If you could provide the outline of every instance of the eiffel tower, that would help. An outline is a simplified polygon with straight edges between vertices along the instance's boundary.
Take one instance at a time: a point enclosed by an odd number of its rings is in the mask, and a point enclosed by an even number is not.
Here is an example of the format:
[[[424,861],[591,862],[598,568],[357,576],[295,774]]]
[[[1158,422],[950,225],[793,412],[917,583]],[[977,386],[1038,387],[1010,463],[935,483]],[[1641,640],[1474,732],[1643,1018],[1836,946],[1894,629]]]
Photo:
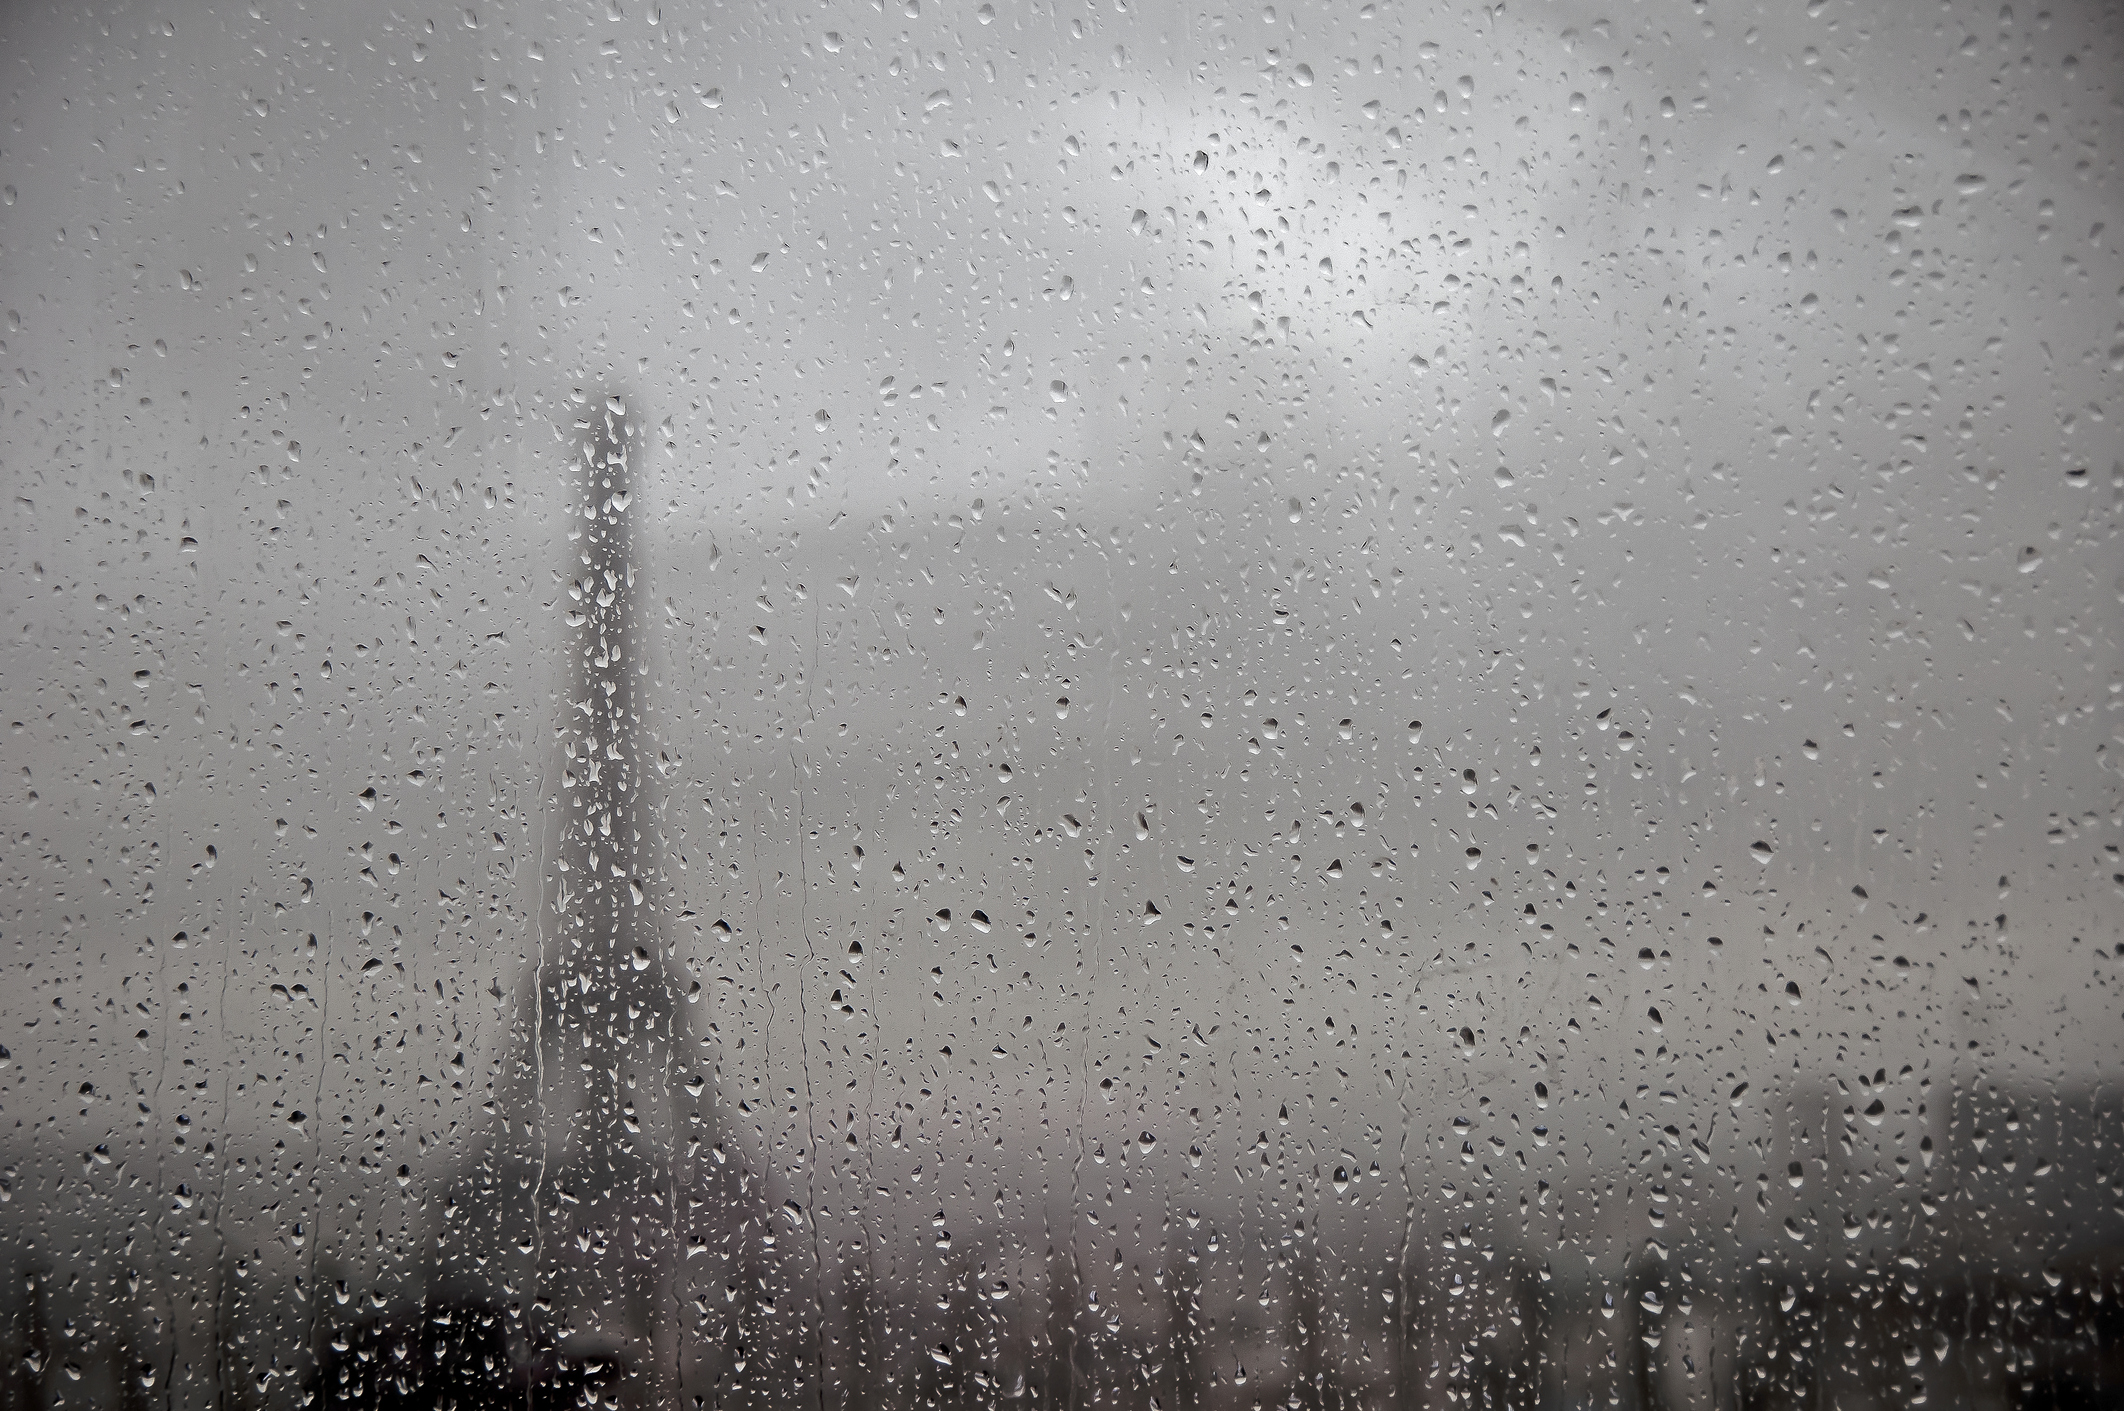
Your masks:
[[[437,1235],[437,1269],[420,1323],[372,1325],[320,1357],[317,1387],[326,1406],[460,1408],[568,1403],[591,1390],[603,1405],[693,1407],[743,1329],[758,1271],[742,1267],[731,1232],[763,1212],[719,1143],[690,987],[664,933],[674,896],[664,872],[651,681],[637,601],[644,584],[633,524],[638,418],[616,392],[577,402],[568,475],[569,525],[560,612],[565,670],[552,758],[538,793],[543,862],[534,958],[514,1000],[513,1045],[495,1089],[496,1125],[477,1161],[451,1188]]]
[[[561,601],[571,685],[562,705],[556,790],[544,791],[559,837],[545,885],[543,933],[531,1013],[534,1157],[530,1335],[534,1344],[588,1360],[604,1359],[630,1379],[656,1384],[658,1334],[670,1335],[684,1245],[678,1170],[694,1047],[662,932],[663,886],[644,636],[636,609],[640,566],[634,539],[634,437],[624,398],[613,393],[580,415],[565,597]]]

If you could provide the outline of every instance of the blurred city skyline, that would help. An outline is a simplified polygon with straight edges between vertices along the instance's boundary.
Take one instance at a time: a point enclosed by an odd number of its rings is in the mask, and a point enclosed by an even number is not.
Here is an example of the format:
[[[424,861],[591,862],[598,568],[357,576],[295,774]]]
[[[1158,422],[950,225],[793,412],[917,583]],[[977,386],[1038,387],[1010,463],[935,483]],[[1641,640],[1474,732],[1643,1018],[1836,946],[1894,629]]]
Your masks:
[[[506,1191],[534,1150],[641,1137],[647,1166],[603,1190],[615,1226],[665,1188],[667,1234],[734,1244],[815,1339],[851,1268],[910,1331],[984,1279],[1032,1349],[1053,1287],[1134,1327],[1170,1310],[1152,1271],[1199,1268],[1205,1319],[1253,1304],[1272,1342],[1315,1267],[1375,1318],[1452,1307],[1472,1283],[1622,1301],[1654,1269],[1735,1289],[1771,1269],[1950,1268],[2012,1279],[2116,1245],[2111,1074],[2119,1044],[2117,517],[2124,471],[2102,409],[2115,378],[2118,28],[2109,12],[1808,8],[1612,18],[1590,9],[872,7],[844,14],[671,5],[409,13],[279,7],[11,11],[1,255],[16,605],[0,678],[12,735],[3,1091],[10,1229],[39,1268],[156,1269],[126,1315],[159,1347],[212,1348],[237,1307],[280,1310],[267,1357],[306,1358],[337,1279],[389,1317],[451,1280],[499,1308],[515,1208],[554,1232],[598,1223]],[[523,1077],[568,1034],[669,1007],[651,1121],[596,1072]],[[576,748],[641,772],[591,923],[558,894],[601,837],[567,821]],[[624,503],[581,493],[590,444],[630,448]],[[572,1011],[540,976],[568,933],[608,947],[576,968]],[[610,611],[629,613],[621,670],[569,647]],[[576,533],[624,526],[587,572]],[[453,1234],[452,1200],[494,1235]]]

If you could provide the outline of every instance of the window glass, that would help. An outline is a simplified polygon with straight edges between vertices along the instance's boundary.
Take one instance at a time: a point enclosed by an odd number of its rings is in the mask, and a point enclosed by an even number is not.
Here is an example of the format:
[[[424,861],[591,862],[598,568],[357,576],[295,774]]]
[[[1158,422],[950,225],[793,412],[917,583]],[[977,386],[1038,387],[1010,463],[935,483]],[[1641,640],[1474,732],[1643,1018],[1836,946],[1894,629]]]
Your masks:
[[[385,6],[12,7],[0,155],[0,450],[9,482],[0,998],[0,1405],[1132,1408],[2098,1406],[2124,1387],[2119,597],[2119,26],[2108,6],[1190,4],[1190,0]]]

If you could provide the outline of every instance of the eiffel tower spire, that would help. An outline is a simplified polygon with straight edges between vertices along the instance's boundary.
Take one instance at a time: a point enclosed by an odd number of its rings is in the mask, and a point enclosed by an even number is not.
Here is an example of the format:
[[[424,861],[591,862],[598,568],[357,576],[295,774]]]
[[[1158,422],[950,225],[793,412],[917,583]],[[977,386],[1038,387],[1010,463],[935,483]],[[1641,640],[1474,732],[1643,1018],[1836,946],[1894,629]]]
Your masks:
[[[534,1013],[537,1156],[533,1276],[554,1325],[545,1333],[565,1351],[572,1342],[637,1365],[650,1359],[643,1341],[660,1322],[680,1248],[676,1162],[682,1117],[673,1094],[686,1078],[690,1039],[661,924],[667,892],[662,873],[647,664],[637,606],[642,574],[633,530],[635,423],[621,394],[586,402],[578,419],[562,641],[570,675],[558,732],[557,788],[545,792],[558,838],[546,879]]]
[[[732,1168],[707,1159],[716,1137],[711,1098],[696,1077],[707,1067],[665,924],[675,897],[664,868],[650,664],[638,605],[646,569],[634,528],[639,416],[619,393],[589,395],[577,404],[566,488],[568,527],[557,622],[562,691],[540,802],[545,846],[534,958],[516,1002],[517,1052],[499,1104],[504,1132],[494,1152],[488,1194],[472,1207],[496,1225],[499,1293],[520,1378],[554,1388],[588,1380],[624,1386],[625,1404],[675,1404],[683,1365],[700,1360],[705,1330],[690,1327],[683,1280],[718,1274],[723,1245],[742,1205]]]
[[[728,1349],[760,1336],[754,1293],[765,1286],[756,1251],[748,1257],[740,1231],[768,1227],[759,1191],[719,1142],[704,1020],[665,928],[679,902],[664,862],[654,691],[640,611],[646,569],[635,529],[639,416],[618,393],[579,398],[566,474],[567,535],[556,614],[559,694],[537,796],[542,844],[533,944],[512,1005],[511,1048],[494,1089],[495,1122],[447,1197],[443,1264],[430,1288],[426,1330],[379,1326],[362,1335],[378,1346],[410,1337],[431,1352],[408,1367],[320,1347],[317,1385],[329,1405],[365,1404],[388,1383],[402,1395],[445,1393],[469,1408],[538,1388],[565,1393],[594,1386],[626,1407],[689,1404],[694,1383],[730,1360]]]

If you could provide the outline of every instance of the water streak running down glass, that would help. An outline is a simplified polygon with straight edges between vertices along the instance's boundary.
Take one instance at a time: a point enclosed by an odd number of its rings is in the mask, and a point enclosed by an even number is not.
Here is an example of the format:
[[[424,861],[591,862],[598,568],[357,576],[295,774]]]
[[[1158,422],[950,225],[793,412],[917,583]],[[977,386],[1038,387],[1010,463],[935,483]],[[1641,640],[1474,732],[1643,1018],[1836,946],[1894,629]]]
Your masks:
[[[1775,6],[1046,5],[305,7],[17,7],[0,17],[0,453],[10,487],[0,941],[0,1407],[604,1406],[853,1411],[1411,1411],[1415,1408],[2099,1407],[2124,1397],[2124,857],[2120,352],[2124,25],[2111,6]]]

